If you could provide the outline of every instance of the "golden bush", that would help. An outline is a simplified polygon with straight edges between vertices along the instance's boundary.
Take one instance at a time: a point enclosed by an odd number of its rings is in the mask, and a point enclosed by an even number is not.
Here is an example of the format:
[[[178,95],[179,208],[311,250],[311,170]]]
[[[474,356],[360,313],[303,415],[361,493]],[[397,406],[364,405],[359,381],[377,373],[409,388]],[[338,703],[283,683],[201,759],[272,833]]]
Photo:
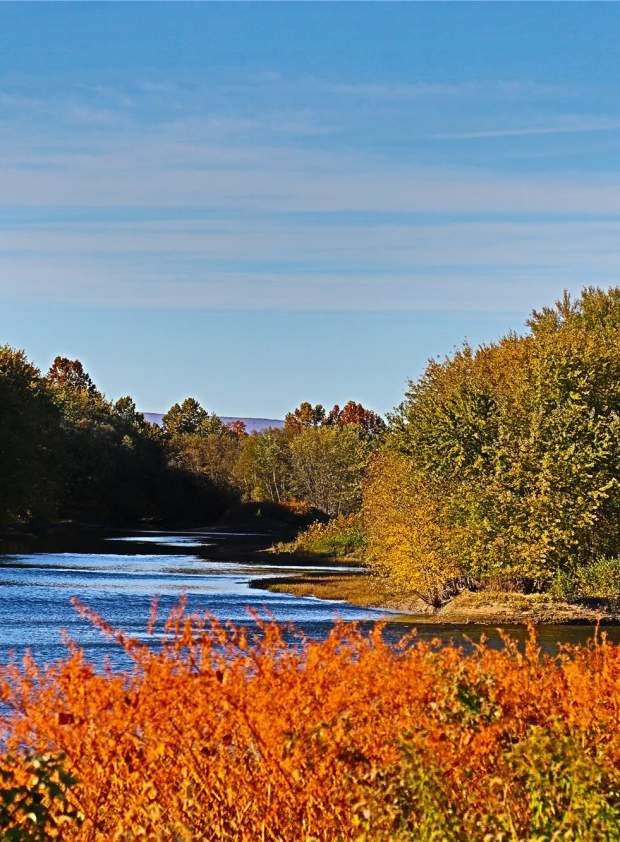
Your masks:
[[[416,592],[424,599],[434,604],[441,600],[445,582],[459,574],[458,565],[451,555],[450,542],[453,538],[442,521],[440,504],[429,492],[428,487],[416,476],[409,460],[396,452],[384,451],[375,458],[368,471],[364,492],[363,518],[367,537],[367,560],[375,569],[384,571],[405,589]]]

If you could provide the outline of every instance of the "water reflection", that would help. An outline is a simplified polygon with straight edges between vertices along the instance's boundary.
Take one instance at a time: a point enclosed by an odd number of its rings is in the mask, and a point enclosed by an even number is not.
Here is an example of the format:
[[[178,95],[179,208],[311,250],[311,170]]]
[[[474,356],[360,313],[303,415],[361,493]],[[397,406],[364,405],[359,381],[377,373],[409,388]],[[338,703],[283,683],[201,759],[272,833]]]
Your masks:
[[[109,541],[118,542],[143,543],[153,543],[161,546],[174,547],[196,547],[207,546],[208,544],[194,537],[181,535],[138,535],[110,537],[105,540]]]

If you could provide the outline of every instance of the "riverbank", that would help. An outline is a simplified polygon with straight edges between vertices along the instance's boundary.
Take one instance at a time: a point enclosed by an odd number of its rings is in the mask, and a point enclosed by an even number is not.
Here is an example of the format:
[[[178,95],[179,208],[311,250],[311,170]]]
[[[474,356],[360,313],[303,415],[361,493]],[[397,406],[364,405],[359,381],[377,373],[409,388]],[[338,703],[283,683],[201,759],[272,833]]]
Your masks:
[[[620,624],[620,606],[607,603],[601,600],[589,600],[578,603],[570,603],[547,594],[529,594],[491,591],[473,592],[464,591],[439,609],[434,609],[414,594],[397,589],[388,581],[365,572],[349,571],[343,569],[343,573],[333,574],[322,573],[288,578],[264,578],[252,581],[251,587],[300,596],[312,596],[320,599],[345,601],[350,604],[370,608],[384,609],[397,614],[398,619],[408,623],[435,624],[525,625],[529,623],[550,625],[557,624]],[[331,564],[339,564],[338,560],[331,559]]]
[[[547,594],[530,594],[487,591],[462,593],[436,611],[414,594],[397,589],[389,581],[360,570],[363,562],[357,557],[336,558],[332,556],[293,552],[273,551],[274,543],[290,536],[298,526],[265,516],[265,511],[248,509],[210,527],[173,530],[178,534],[199,541],[190,551],[204,561],[231,562],[268,568],[282,568],[306,565],[316,568],[311,573],[286,577],[265,575],[250,582],[248,587],[279,593],[345,602],[352,606],[390,611],[392,621],[423,625],[488,625],[497,626],[535,624],[550,625],[593,624],[598,623],[620,625],[620,605],[611,605],[602,600],[585,600],[580,603],[561,601]],[[91,553],[105,546],[114,551],[139,554],[153,553],[153,538],[164,530],[137,528],[130,545],[125,541],[126,532],[59,523],[42,534],[14,534],[0,544],[0,552],[9,553]],[[168,543],[157,547],[157,553],[172,556],[187,554],[187,543]],[[334,567],[342,568],[337,574],[333,572]],[[115,546],[117,535],[122,542]]]

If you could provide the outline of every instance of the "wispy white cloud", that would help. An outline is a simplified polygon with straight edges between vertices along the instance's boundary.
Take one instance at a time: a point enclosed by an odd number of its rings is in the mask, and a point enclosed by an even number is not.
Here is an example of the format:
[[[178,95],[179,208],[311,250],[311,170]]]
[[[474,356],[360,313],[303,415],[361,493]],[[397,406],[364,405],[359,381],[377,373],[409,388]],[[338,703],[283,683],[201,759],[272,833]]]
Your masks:
[[[457,108],[461,96],[532,98],[545,90],[527,83],[360,83],[305,78],[303,85],[325,95],[329,107],[264,99],[262,89],[296,82],[267,74],[252,82],[257,89],[244,108],[229,108],[191,85],[137,82],[125,92],[108,86],[63,91],[47,98],[0,91],[0,102],[10,114],[0,145],[0,212],[16,208],[55,218],[62,209],[83,208],[85,218],[76,222],[0,226],[0,293],[14,298],[63,299],[119,306],[374,309],[481,309],[529,309],[534,285],[554,297],[560,287],[615,280],[620,271],[620,225],[587,221],[590,214],[620,214],[620,172],[549,168],[543,173],[502,167],[491,160],[482,167],[460,158],[422,160],[408,150],[358,142],[355,98],[381,103],[392,100],[404,114],[419,101],[443,97]],[[470,140],[618,130],[620,119],[580,114],[545,114],[545,120],[507,115],[507,125],[488,129],[479,112],[456,110],[449,120],[466,119],[472,130],[445,132],[445,109],[434,109],[436,132],[429,126],[427,138]],[[436,215],[436,224],[378,222],[380,214]],[[120,209],[168,210],[170,220],[157,222],[115,213]],[[494,214],[515,215],[522,213],[544,216],[546,224],[488,221]],[[191,208],[209,212],[209,219],[176,221],[175,213]],[[448,215],[482,215],[487,221],[449,222]],[[354,225],[348,216],[365,212],[369,220]],[[98,211],[108,221],[88,222],[90,212]],[[568,213],[581,219],[574,224],[562,219]]]
[[[259,272],[212,270],[179,266],[171,273],[159,265],[137,266],[85,259],[69,264],[61,259],[29,258],[3,260],[0,290],[4,300],[61,303],[121,308],[160,309],[181,309],[370,311],[374,312],[431,310],[439,312],[527,312],[530,308],[554,299],[562,287],[578,291],[584,279],[565,276],[560,287],[544,268],[521,272],[518,284],[512,275],[502,272],[482,276],[459,271],[441,276],[421,268],[404,276],[391,273],[347,279],[341,273],[293,273],[285,277],[267,271]],[[601,283],[610,282],[610,275],[598,276]]]
[[[555,221],[544,224],[489,221],[379,224],[288,219],[280,214],[270,218],[261,213],[242,219],[224,215],[200,220],[78,222],[71,224],[13,225],[10,231],[0,233],[0,294],[11,299],[83,303],[121,307],[174,308],[375,310],[412,309],[513,311],[553,297],[565,286],[576,290],[585,282],[606,284],[620,280],[620,219],[616,222]],[[540,298],[532,301],[534,286]]]
[[[556,96],[560,93],[564,96],[572,92],[565,86],[560,86],[535,80],[522,79],[486,80],[481,79],[444,81],[420,80],[405,82],[381,80],[363,81],[344,81],[315,77],[308,77],[295,81],[298,85],[318,88],[325,92],[338,97],[364,98],[382,100],[405,100],[462,97],[489,99],[501,98],[530,100],[543,97]]]
[[[523,137],[541,135],[572,134],[613,131],[620,129],[620,120],[604,117],[596,117],[580,115],[572,116],[568,115],[557,119],[552,123],[523,126],[515,126],[496,129],[488,129],[471,131],[441,132],[430,135],[431,139],[448,140],[465,140],[490,139],[512,137]]]
[[[338,269],[344,277],[376,275],[387,269],[406,275],[409,270],[418,271],[420,266],[437,271],[453,271],[456,266],[477,270],[491,265],[500,269],[537,266],[543,267],[616,270],[620,256],[620,220],[599,222],[557,220],[545,223],[485,221],[385,223],[323,220],[319,222],[258,214],[244,219],[214,214],[209,219],[179,220],[88,221],[87,213],[81,221],[12,225],[10,229],[0,231],[0,254],[52,255],[79,260],[83,256],[106,255],[119,259],[134,255],[141,259],[195,261],[223,266],[255,263],[258,272],[269,261],[275,274],[301,270],[285,268],[303,265],[317,273]]]
[[[111,134],[83,151],[57,149],[49,154],[39,148],[5,148],[0,165],[3,205],[27,207],[107,206],[206,207],[242,210],[327,212],[338,211],[400,212],[557,213],[620,213],[620,174],[571,172],[552,174],[504,173],[491,168],[420,166],[371,153],[297,147],[284,144],[243,144],[233,137],[210,140],[213,127],[188,125],[185,131],[178,125],[153,137],[147,133]]]

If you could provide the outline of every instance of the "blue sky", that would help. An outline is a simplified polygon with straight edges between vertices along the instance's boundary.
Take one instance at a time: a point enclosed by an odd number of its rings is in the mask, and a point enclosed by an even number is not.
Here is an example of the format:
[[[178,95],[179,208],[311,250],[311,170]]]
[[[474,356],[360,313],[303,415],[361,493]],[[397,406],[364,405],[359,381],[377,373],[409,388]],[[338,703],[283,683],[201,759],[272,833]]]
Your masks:
[[[152,4],[2,4],[0,8],[0,341],[25,348],[42,368],[58,353],[79,357],[110,398],[131,392],[144,410],[161,410],[190,393],[219,414],[280,416],[303,398],[330,404],[356,398],[383,412],[399,402],[408,377],[418,377],[428,356],[447,354],[464,339],[478,343],[522,325],[529,311],[590,283],[607,286],[620,280],[620,102],[618,98],[620,9],[617,4]]]

